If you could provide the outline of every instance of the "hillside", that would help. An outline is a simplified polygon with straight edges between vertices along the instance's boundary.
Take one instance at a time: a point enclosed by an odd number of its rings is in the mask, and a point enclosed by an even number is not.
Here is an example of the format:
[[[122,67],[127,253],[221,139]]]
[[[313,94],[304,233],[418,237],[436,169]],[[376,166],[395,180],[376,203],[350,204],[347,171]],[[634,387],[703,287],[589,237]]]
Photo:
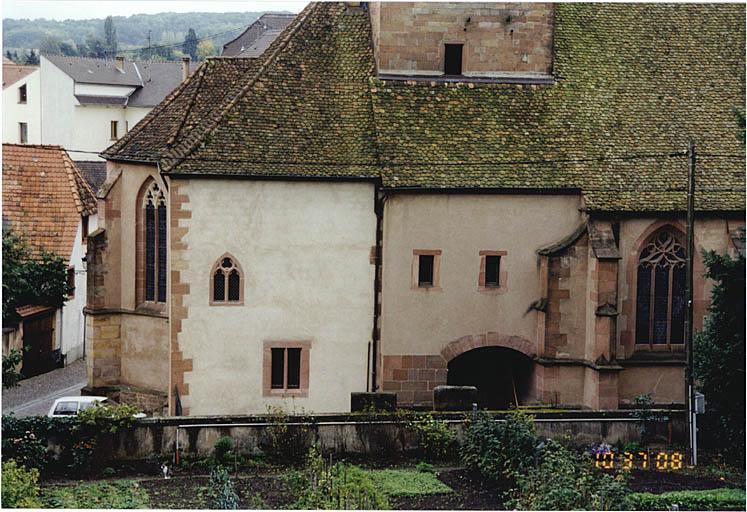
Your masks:
[[[120,49],[137,48],[148,45],[148,32],[150,31],[152,45],[179,43],[183,42],[189,28],[194,28],[198,38],[220,33],[213,41],[218,52],[224,43],[235,37],[241,30],[259,17],[262,12],[247,12],[213,13],[208,12],[170,13],[140,14],[126,17],[122,16],[113,17]],[[104,39],[104,19],[68,20],[60,21],[44,19],[15,19],[5,18],[3,22],[3,45],[5,50],[24,50],[32,48],[39,49],[45,37],[50,36],[62,42],[74,43],[79,46],[85,43],[87,36],[92,35]]]

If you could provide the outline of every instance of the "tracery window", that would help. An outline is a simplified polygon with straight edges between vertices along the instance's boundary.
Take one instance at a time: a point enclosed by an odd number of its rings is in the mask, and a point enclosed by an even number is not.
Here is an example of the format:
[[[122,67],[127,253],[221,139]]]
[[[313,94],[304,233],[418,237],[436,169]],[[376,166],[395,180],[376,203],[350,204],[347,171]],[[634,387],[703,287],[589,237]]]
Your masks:
[[[684,343],[684,333],[686,314],[686,248],[670,230],[661,230],[654,234],[640,252],[637,271],[636,343],[652,346],[665,346]]]
[[[242,270],[233,256],[227,254],[218,259],[212,270],[211,279],[211,303],[218,305],[221,304],[239,304],[243,303],[243,275]]]
[[[155,181],[150,180],[141,196],[140,229],[138,246],[139,256],[138,280],[141,285],[137,287],[139,301],[165,303],[166,299],[167,267],[167,220],[166,201],[164,195]]]

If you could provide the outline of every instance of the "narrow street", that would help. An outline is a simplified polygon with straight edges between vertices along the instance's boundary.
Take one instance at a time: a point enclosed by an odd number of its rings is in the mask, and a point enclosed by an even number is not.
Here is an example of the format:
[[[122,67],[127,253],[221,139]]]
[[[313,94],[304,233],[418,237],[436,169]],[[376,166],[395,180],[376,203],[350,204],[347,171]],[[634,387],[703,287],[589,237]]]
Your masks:
[[[66,367],[21,381],[18,387],[2,391],[2,415],[13,413],[18,417],[38,415],[46,415],[55,399],[65,396],[75,396],[80,395],[80,389],[86,385],[86,363],[83,358]]]

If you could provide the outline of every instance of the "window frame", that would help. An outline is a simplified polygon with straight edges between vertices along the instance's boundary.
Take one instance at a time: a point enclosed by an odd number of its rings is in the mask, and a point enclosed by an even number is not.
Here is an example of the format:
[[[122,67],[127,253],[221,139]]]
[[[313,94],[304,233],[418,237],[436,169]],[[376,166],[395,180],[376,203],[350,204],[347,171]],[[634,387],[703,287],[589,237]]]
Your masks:
[[[81,228],[82,236],[81,240],[83,244],[87,244],[87,239],[89,232],[89,216],[87,215],[82,215],[81,218]]]
[[[18,87],[18,104],[27,104],[28,102],[28,95],[27,84],[25,83]]]
[[[148,176],[143,183],[137,197],[136,210],[136,259],[135,286],[136,308],[150,310],[156,313],[165,313],[168,302],[168,271],[169,233],[167,204],[168,200],[167,194],[163,192],[162,188],[152,176]],[[152,199],[153,205],[152,213],[153,231],[153,299],[148,298],[147,284],[149,280],[148,273],[148,202]],[[165,271],[162,276],[159,267],[159,251],[165,248]],[[158,211],[164,209],[166,220],[163,233],[159,228]],[[158,243],[162,235],[164,244]],[[164,297],[163,301],[158,299]]]
[[[119,139],[118,130],[118,121],[116,120],[111,120],[110,123],[110,140],[117,140]]]
[[[20,144],[28,144],[28,123],[24,122],[19,122],[19,138]]]
[[[464,75],[464,61],[465,55],[464,51],[465,43],[463,42],[444,42],[443,47],[443,72],[444,76],[449,77],[458,77]],[[459,52],[460,57],[459,66],[459,73],[447,73],[447,63],[448,47],[460,47]]]
[[[68,266],[66,273],[66,282],[69,287],[73,288],[67,296],[68,299],[71,299],[75,297],[75,266]]]
[[[479,256],[480,260],[478,276],[478,291],[483,293],[496,294],[502,294],[508,292],[507,283],[507,273],[505,269],[505,258],[509,252],[503,250],[479,250]],[[486,281],[487,256],[494,256],[500,258],[499,264],[498,285],[488,285]]]
[[[310,360],[311,340],[285,341],[264,340],[263,345],[263,396],[268,397],[308,397],[310,378]],[[288,349],[300,349],[299,380],[299,388],[288,388]],[[284,364],[283,365],[283,388],[272,388],[272,349],[283,349]]]
[[[655,272],[656,266],[652,267],[652,279],[649,292],[649,318],[648,339],[640,342],[638,338],[639,316],[639,307],[638,296],[640,292],[639,287],[639,269],[641,265],[641,257],[648,246],[652,244],[661,234],[667,234],[685,250],[685,259],[687,248],[682,236],[677,229],[666,226],[656,230],[645,238],[635,255],[632,278],[635,286],[632,297],[634,305],[632,314],[633,318],[633,327],[632,331],[633,345],[635,351],[665,351],[676,352],[683,351],[685,346],[685,338],[680,342],[672,342],[671,334],[672,330],[672,317],[673,297],[672,288],[674,280],[674,266],[669,266],[667,290],[667,343],[654,343],[655,336],[652,336],[652,320],[655,315],[656,291]],[[686,304],[687,285],[685,281],[683,289],[686,295],[683,300],[685,310],[683,323],[687,323]]]
[[[442,290],[440,280],[440,266],[442,253],[442,249],[413,249],[413,253],[411,267],[411,289],[415,290],[437,292]],[[420,265],[420,256],[433,256],[433,283],[429,286],[421,286],[419,277]]]
[[[245,274],[237,258],[230,253],[226,252],[218,258],[213,265],[209,277],[209,306],[244,306],[244,300]],[[224,272],[224,280],[225,284],[224,293],[225,300],[221,301],[215,300],[214,291],[214,276],[217,270],[221,269],[222,262],[227,258],[230,259],[233,265],[231,268],[237,270],[239,275],[239,300],[228,300],[228,273]]]

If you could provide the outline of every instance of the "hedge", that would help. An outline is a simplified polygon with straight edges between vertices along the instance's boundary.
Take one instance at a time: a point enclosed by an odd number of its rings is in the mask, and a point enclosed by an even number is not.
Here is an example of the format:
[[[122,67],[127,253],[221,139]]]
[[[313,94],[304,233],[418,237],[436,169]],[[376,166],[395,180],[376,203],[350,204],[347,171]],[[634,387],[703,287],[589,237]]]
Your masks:
[[[671,510],[673,505],[678,505],[679,510],[745,510],[745,493],[744,489],[726,488],[719,489],[679,491],[669,492],[661,494],[641,493],[634,493],[629,496],[631,506],[636,510]]]

